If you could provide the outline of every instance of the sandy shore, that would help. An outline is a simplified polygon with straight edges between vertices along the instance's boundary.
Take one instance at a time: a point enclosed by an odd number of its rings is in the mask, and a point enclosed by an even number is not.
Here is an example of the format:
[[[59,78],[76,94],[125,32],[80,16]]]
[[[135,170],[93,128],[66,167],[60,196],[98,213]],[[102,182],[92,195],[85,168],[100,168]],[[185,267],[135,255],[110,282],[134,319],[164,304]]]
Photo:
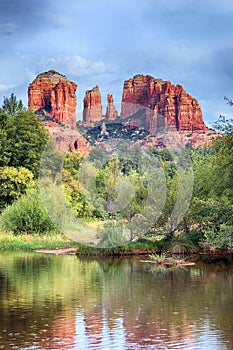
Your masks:
[[[47,249],[43,249],[35,250],[35,252],[39,253],[56,254],[56,255],[61,254],[68,254],[73,255],[75,254],[77,249],[75,248],[65,248],[61,249],[50,249],[52,250]]]

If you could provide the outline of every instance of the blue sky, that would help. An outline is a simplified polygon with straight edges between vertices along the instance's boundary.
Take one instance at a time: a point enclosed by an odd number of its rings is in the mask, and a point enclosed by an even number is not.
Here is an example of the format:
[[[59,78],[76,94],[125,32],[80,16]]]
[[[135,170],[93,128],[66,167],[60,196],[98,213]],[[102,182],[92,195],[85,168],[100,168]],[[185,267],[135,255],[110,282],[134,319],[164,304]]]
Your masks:
[[[50,69],[55,69],[77,83],[78,110],[82,110],[82,102],[86,90],[98,84],[101,91],[103,104],[106,104],[106,93],[113,93],[116,102],[120,102],[124,80],[138,73],[147,74],[182,85],[188,93],[197,98],[202,108],[204,119],[208,125],[217,119],[220,114],[232,115],[232,107],[227,106],[223,96],[233,98],[233,4],[232,0],[112,0],[10,0],[0,0],[0,37],[1,43],[0,66],[0,99],[13,92],[27,104],[27,87],[37,74]]]

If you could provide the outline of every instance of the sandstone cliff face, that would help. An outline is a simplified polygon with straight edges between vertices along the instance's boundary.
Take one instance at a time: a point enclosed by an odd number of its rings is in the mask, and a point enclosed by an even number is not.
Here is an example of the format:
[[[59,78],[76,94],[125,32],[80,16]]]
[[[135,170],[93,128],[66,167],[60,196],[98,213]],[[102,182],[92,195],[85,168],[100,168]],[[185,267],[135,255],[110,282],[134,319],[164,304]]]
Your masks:
[[[59,151],[76,151],[80,153],[88,154],[91,150],[91,146],[89,142],[79,133],[77,129],[73,129],[68,126],[62,126],[55,122],[47,121],[43,122],[43,123],[45,127],[48,131],[50,135],[54,140],[56,144],[56,149]]]
[[[70,143],[70,151],[75,151],[84,154],[89,154],[90,150],[91,150],[91,146],[89,142],[81,135],[79,137]]]
[[[85,95],[84,102],[83,120],[86,125],[90,125],[96,122],[101,121],[103,117],[102,114],[102,107],[101,96],[98,85],[97,87],[96,85],[93,89],[89,90],[87,90]]]
[[[110,121],[113,121],[117,119],[118,117],[118,113],[114,105],[114,103],[113,96],[110,94],[108,94],[107,97],[108,102],[106,114],[105,118]]]
[[[207,129],[203,121],[201,109],[196,99],[186,93],[186,92],[181,85],[174,86],[168,81],[164,81],[160,79],[156,79],[151,76],[136,75],[131,79],[125,81],[123,90],[122,103],[121,118],[124,119],[136,113],[140,118],[132,118],[132,122],[144,126],[149,132],[153,132],[160,128],[167,127],[165,126],[173,127],[179,131],[183,131],[194,132]]]
[[[65,76],[53,70],[49,71],[41,74],[39,74],[36,78],[29,86],[28,91],[28,107],[35,112],[41,111],[43,110],[45,114],[54,120],[69,126],[72,128],[76,128],[76,92],[77,86],[74,82],[70,82]]]

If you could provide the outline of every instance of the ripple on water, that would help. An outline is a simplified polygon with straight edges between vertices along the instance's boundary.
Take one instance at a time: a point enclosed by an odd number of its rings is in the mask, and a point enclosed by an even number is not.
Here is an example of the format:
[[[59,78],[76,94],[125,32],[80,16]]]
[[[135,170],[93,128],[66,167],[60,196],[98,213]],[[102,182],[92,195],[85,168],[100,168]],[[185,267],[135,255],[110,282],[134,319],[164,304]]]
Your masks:
[[[202,265],[164,273],[157,273],[156,270],[132,260],[80,259],[73,257],[59,256],[55,257],[29,254],[10,254],[1,259],[0,252],[0,349],[37,350],[66,349],[73,350],[148,350],[153,349],[220,350],[233,349],[233,302],[232,293],[233,287],[232,270],[216,269],[212,266]]]

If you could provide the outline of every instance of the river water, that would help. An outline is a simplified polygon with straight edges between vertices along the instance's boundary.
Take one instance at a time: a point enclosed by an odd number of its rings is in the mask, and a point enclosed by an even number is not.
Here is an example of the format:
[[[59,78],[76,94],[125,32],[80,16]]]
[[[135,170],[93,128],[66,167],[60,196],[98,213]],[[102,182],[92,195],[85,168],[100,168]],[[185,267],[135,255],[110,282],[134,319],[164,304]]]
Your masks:
[[[133,259],[122,260],[90,259],[71,256],[30,253],[0,253],[0,349],[99,349],[103,350],[114,349],[120,350],[131,349],[209,349],[213,350],[233,349],[233,268],[216,265],[197,264],[194,266],[168,269],[159,267]]]

